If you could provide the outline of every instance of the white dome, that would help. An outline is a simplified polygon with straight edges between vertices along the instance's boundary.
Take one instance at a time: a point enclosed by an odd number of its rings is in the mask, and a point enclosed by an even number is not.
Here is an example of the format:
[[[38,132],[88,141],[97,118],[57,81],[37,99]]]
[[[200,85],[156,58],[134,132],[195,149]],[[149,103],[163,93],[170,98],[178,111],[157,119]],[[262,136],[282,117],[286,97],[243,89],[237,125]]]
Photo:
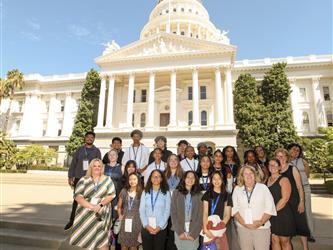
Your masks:
[[[221,32],[209,19],[209,15],[201,0],[158,0],[157,6],[153,10],[150,15],[148,23],[146,24],[141,33],[141,39],[144,39],[159,33],[163,32],[186,36],[194,38],[217,42],[226,44],[230,44],[230,41],[226,35],[225,31]]]

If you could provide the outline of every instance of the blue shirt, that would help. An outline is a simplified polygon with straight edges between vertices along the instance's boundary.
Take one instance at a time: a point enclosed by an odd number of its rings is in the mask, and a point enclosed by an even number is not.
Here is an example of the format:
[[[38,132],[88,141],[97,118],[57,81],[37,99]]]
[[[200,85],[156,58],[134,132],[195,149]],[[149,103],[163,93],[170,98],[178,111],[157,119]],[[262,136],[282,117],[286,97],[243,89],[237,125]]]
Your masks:
[[[148,224],[148,218],[151,217],[155,217],[156,219],[156,225],[162,229],[160,230],[163,230],[167,227],[167,223],[170,216],[171,198],[170,192],[168,190],[166,194],[164,194],[160,191],[155,204],[154,206],[154,210],[152,209],[151,194],[152,192],[153,196],[153,201],[154,203],[158,192],[156,191],[151,191],[151,193],[149,193],[143,192],[141,196],[139,213],[140,211],[140,217],[143,227],[146,227]]]
[[[167,180],[167,181],[169,188],[169,189],[171,192],[175,190],[178,185],[180,181],[180,178],[179,177],[175,175],[171,175]]]

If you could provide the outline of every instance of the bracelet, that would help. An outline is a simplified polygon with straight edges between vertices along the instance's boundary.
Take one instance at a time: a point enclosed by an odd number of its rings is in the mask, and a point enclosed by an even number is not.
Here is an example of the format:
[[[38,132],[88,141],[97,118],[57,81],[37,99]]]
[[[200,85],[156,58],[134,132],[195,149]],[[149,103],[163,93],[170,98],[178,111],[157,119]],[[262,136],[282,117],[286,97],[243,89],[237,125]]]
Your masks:
[[[105,206],[101,203],[99,203],[99,206],[101,207]]]

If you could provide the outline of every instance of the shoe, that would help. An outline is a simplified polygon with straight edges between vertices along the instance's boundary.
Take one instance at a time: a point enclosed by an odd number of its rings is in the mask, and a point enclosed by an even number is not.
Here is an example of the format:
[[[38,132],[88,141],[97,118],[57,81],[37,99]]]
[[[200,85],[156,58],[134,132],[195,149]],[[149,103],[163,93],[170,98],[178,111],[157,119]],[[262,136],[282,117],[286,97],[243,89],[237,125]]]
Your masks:
[[[72,228],[73,224],[72,222],[68,222],[64,228],[65,232],[66,231]]]
[[[316,242],[315,238],[313,236],[309,236],[311,237],[308,237],[308,241],[312,243]]]

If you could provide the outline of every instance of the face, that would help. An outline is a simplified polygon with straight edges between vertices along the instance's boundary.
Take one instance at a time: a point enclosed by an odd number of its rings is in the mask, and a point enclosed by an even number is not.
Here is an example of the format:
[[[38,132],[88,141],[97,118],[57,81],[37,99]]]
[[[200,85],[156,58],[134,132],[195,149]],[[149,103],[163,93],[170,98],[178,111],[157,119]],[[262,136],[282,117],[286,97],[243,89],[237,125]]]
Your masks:
[[[142,137],[138,134],[134,134],[132,137],[133,142],[140,142],[141,138]]]
[[[264,158],[265,157],[265,153],[263,149],[264,148],[258,147],[256,149],[256,154],[257,154],[259,158]]]
[[[269,166],[268,164],[269,170],[271,173],[272,174],[274,174],[279,173],[280,169],[280,167],[276,161],[271,160],[270,162],[269,160]]]
[[[181,152],[185,152],[185,150],[188,145],[183,143],[179,145],[179,148]]]
[[[112,148],[118,150],[118,151],[121,150],[122,144],[120,141],[116,140],[111,144],[111,146]]]
[[[161,139],[156,142],[158,143],[156,143],[158,148],[163,149],[165,148],[165,142]]]
[[[186,151],[185,153],[187,158],[192,159],[194,157],[195,153],[193,147],[188,147],[187,146]]]
[[[250,169],[246,168],[243,173],[243,178],[246,185],[253,184],[255,181],[255,176],[254,174]]]
[[[108,155],[109,157],[110,162],[116,162],[118,158],[118,154],[114,151],[110,151]]]
[[[256,162],[256,159],[254,154],[252,153],[248,153],[247,158],[247,162],[251,164]]]
[[[299,157],[300,153],[300,151],[299,147],[295,146],[291,148],[289,152],[291,157],[291,158],[295,159]]]
[[[212,177],[212,183],[215,188],[220,188],[222,184],[222,180],[218,174],[214,174]]]
[[[162,156],[162,155],[160,151],[161,150],[156,150],[155,152],[154,150],[153,156],[155,160],[156,161],[160,161]]]
[[[214,155],[214,161],[218,163],[221,163],[223,159],[222,153],[220,152],[216,152]]]
[[[200,155],[206,155],[207,153],[207,147],[203,146],[200,146],[198,150]]]
[[[162,181],[162,177],[159,172],[155,171],[152,173],[151,180],[153,185],[160,185],[161,181]]]
[[[206,170],[209,169],[210,165],[210,161],[209,161],[208,157],[204,157],[200,160],[200,164],[201,168]]]
[[[230,147],[228,147],[225,152],[225,153],[228,159],[229,158],[233,158],[234,154],[234,152],[232,148]]]
[[[287,158],[285,154],[283,152],[279,152],[275,155],[276,157],[281,163],[282,165],[282,163],[286,163],[287,162]]]
[[[137,176],[133,175],[132,174],[129,178],[129,183],[130,187],[137,187],[138,185],[138,180]]]
[[[185,179],[185,185],[191,187],[192,189],[192,187],[195,183],[195,177],[193,173],[188,173]]]
[[[102,167],[100,163],[101,162],[95,161],[92,167],[92,174],[95,176],[101,176],[102,171]]]
[[[94,143],[95,137],[93,135],[89,134],[85,137],[85,143],[88,145],[92,145]]]
[[[176,169],[178,167],[178,163],[179,163],[178,157],[177,157],[173,155],[171,157],[170,155],[169,161],[169,165],[171,169]]]
[[[136,170],[136,169],[133,164],[130,164],[127,169],[128,174],[134,173]]]

